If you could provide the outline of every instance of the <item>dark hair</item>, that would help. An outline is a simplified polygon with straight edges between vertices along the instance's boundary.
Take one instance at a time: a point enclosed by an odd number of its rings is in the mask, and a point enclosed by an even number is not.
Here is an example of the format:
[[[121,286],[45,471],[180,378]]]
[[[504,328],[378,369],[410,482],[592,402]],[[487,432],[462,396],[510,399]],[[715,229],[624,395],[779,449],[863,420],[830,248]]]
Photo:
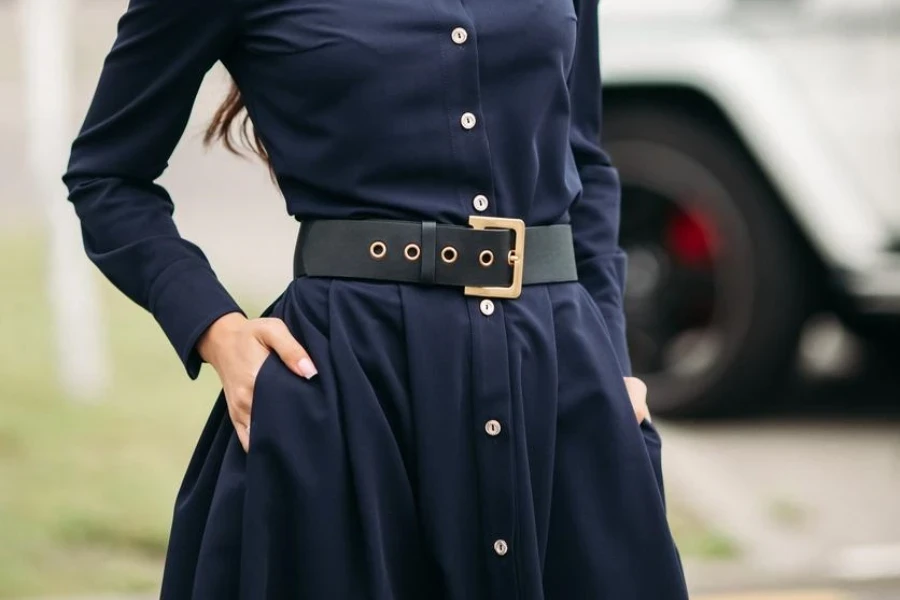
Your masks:
[[[232,82],[230,90],[223,101],[215,112],[204,134],[204,145],[209,146],[216,142],[221,141],[228,150],[237,155],[244,155],[246,150],[263,160],[271,169],[269,156],[259,135],[255,130],[251,133],[252,123],[242,98],[241,93],[236,83]],[[234,127],[235,121],[239,121],[236,133]]]

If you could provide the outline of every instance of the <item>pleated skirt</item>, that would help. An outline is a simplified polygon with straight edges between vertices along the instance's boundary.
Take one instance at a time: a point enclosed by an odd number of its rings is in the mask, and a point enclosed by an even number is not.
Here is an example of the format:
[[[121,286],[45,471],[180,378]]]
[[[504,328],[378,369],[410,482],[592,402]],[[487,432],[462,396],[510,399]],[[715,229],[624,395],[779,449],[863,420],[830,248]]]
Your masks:
[[[282,319],[312,356],[320,375],[308,381],[293,374],[274,353],[265,360],[255,384],[249,453],[241,449],[220,393],[193,455],[176,502],[162,588],[162,600],[685,600],[687,595],[679,557],[666,521],[658,435],[651,424],[637,424],[602,314],[580,283],[527,286],[518,300],[495,300],[487,306],[452,289],[303,277],[293,281],[266,314]]]

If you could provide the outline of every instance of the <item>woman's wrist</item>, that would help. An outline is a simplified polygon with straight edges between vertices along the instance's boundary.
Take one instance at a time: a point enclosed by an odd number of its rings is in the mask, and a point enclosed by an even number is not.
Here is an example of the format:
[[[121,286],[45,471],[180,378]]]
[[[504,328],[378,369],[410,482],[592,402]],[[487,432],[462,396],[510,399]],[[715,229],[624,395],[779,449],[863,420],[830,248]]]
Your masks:
[[[212,323],[201,336],[197,343],[197,351],[204,361],[214,366],[220,349],[225,345],[224,340],[230,337],[244,325],[248,320],[244,315],[239,312],[231,312],[222,316]]]

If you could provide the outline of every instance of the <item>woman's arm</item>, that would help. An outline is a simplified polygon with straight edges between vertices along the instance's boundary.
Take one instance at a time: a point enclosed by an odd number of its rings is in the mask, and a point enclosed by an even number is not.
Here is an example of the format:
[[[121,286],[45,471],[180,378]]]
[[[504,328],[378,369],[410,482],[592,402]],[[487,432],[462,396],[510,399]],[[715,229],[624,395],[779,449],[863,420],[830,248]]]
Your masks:
[[[601,77],[599,63],[599,43],[598,0],[575,0],[578,19],[578,28],[575,55],[569,79],[572,112],[571,143],[583,188],[583,192],[570,209],[579,279],[593,297],[605,319],[623,376],[632,374],[625,334],[625,320],[622,301],[626,271],[626,257],[618,244],[620,209],[620,186],[617,172],[601,146]]]
[[[201,81],[213,64],[227,52],[237,35],[238,16],[234,0],[132,0],[119,23],[117,39],[105,62],[94,97],[79,135],[73,143],[68,169],[63,178],[82,227],[84,244],[89,257],[115,286],[154,315],[181,358],[190,377],[197,377],[202,362],[195,345],[203,332],[222,315],[242,311],[219,282],[201,249],[180,236],[172,219],[173,205],[168,193],[156,183],[185,128]]]
[[[620,211],[620,186],[617,173],[601,146],[601,79],[599,63],[599,41],[598,0],[575,0],[578,17],[578,30],[575,57],[569,80],[572,108],[571,142],[583,189],[581,195],[570,209],[579,279],[593,297],[605,319],[636,418],[639,423],[663,503],[665,498],[661,456],[661,439],[650,418],[647,402],[647,389],[643,382],[631,377],[631,367],[625,333],[625,320],[622,299],[625,285],[626,257],[618,243]]]

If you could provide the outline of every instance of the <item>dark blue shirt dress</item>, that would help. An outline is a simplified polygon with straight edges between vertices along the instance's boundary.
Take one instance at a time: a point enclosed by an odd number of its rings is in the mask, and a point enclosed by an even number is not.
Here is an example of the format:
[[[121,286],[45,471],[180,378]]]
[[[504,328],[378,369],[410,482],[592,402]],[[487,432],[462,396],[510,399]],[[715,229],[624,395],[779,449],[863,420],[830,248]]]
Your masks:
[[[212,321],[239,308],[223,288],[200,249],[180,236],[171,218],[173,204],[157,180],[182,133],[204,74],[220,60],[235,78],[269,155],[290,215],[300,220],[319,218],[429,220],[464,225],[471,214],[521,218],[529,225],[572,222],[580,282],[527,286],[517,300],[466,298],[459,289],[306,277],[293,280],[270,309],[308,349],[320,372],[312,381],[296,377],[273,353],[261,367],[254,392],[250,451],[243,453],[219,396],[177,499],[162,589],[164,599],[447,600],[681,600],[687,597],[678,556],[666,523],[659,463],[659,440],[650,423],[637,424],[621,377],[630,372],[621,306],[625,259],[618,246],[619,186],[615,171],[601,148],[597,0],[130,0],[65,175],[89,256],[119,289],[153,313],[194,378],[202,364],[194,344]],[[253,218],[254,198],[246,198],[247,219]]]

